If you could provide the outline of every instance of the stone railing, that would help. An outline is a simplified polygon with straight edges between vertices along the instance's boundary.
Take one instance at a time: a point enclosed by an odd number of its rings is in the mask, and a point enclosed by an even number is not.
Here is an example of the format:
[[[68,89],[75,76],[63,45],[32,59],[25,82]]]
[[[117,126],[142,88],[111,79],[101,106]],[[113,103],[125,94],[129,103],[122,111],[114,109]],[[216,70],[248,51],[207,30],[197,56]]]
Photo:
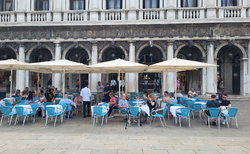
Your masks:
[[[183,9],[179,9],[178,12],[178,19],[203,19],[205,16],[205,9],[203,8],[198,8],[200,9],[196,8],[181,8]]]
[[[33,12],[28,12],[27,15],[27,21],[30,22],[48,22],[52,21],[52,14],[51,12],[43,11],[37,11]]]
[[[125,10],[104,10],[106,11],[102,11],[101,14],[101,20],[110,20],[108,21],[117,20],[125,20]]]
[[[17,22],[21,24],[42,22],[49,22],[56,25],[61,24],[78,24],[81,22],[94,22],[94,24],[103,24],[102,21],[128,21],[140,23],[138,22],[143,21],[155,21],[160,20],[166,22],[168,21],[173,22],[190,22],[190,19],[193,19],[192,23],[196,19],[202,19],[202,22],[206,22],[206,20],[217,22],[219,21],[215,19],[226,19],[221,21],[231,20],[233,18],[241,19],[250,18],[250,11],[249,7],[240,7],[236,6],[234,7],[227,7],[205,8],[180,8],[172,9],[174,8],[166,9],[150,9],[128,10],[123,9],[119,10],[95,10],[87,11],[89,10],[77,11],[72,10],[60,11],[45,11],[13,12],[15,11],[7,12],[0,12],[0,27],[1,23],[5,23],[9,24]],[[119,24],[124,24],[121,22],[116,22]],[[108,23],[103,22],[107,25]],[[1,26],[5,26],[4,24]],[[201,20],[198,21],[201,22]]]
[[[246,16],[246,8],[238,7],[221,7],[219,10],[219,18],[245,18]]]
[[[64,12],[64,21],[87,21],[88,19],[88,11],[67,11],[69,12]]]
[[[15,20],[15,13],[13,12],[1,12],[0,15],[0,21],[1,23],[14,22]]]

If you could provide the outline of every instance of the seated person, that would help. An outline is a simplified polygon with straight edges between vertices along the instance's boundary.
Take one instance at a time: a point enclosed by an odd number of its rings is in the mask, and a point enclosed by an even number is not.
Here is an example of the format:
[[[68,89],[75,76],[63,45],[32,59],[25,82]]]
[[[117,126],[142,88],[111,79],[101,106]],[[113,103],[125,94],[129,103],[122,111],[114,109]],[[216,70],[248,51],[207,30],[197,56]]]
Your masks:
[[[144,91],[144,95],[140,98],[144,99],[148,99],[148,92],[146,91]]]
[[[74,102],[78,108],[80,106],[83,100],[79,93],[78,94],[76,98],[75,96]]]
[[[216,95],[211,95],[210,101],[207,102],[206,107],[207,108],[220,108],[221,112],[223,110],[220,103],[217,101],[216,100]],[[207,122],[208,125],[208,121],[206,120],[208,120],[207,115],[211,115],[210,114],[208,110],[203,110],[203,114],[205,119]],[[216,119],[215,120],[215,121],[211,124],[216,125]]]
[[[24,91],[23,90],[22,95],[28,95],[29,91],[29,88],[27,86]]]
[[[43,96],[44,94],[44,88],[42,87],[40,91],[40,96]]]
[[[182,98],[183,96],[181,92],[179,91],[181,90],[177,90],[177,97]]]
[[[231,103],[228,99],[227,101],[228,95],[227,94],[223,94],[222,99],[222,101],[219,101],[221,106],[223,110],[220,112],[223,114],[228,114],[228,110],[226,109],[231,108]],[[225,123],[225,117],[222,121],[223,126]]]
[[[33,101],[35,102],[39,100],[39,97],[37,97],[35,92],[33,90],[32,94],[33,92]]]
[[[112,110],[114,109],[118,109],[118,108],[117,104],[116,99],[113,94],[114,93],[110,93],[109,95],[110,99],[109,106],[109,110],[108,115],[109,113],[109,118],[113,118],[114,116],[114,114],[112,114]]]
[[[194,88],[190,88],[192,89],[187,93],[189,94],[187,94],[189,98],[195,97],[199,95],[195,92]]]
[[[121,109],[122,112],[126,112],[126,114],[129,110],[130,105],[131,106],[126,99],[126,94],[122,94],[121,99],[120,99],[118,104],[118,108]]]
[[[165,103],[163,104],[162,105],[161,107],[165,107],[168,99],[169,99],[168,92],[169,91],[166,91],[165,90],[164,95],[162,99],[162,103]]]
[[[174,94],[172,93],[170,94],[169,95],[169,99],[167,101],[167,105],[172,104],[177,104],[177,100],[174,98]]]
[[[73,106],[73,110],[70,116],[69,117],[69,118],[73,118],[73,115],[75,111],[75,109],[73,101],[70,99],[68,99],[68,94],[65,94],[64,97],[64,99],[61,99],[59,103],[60,104],[64,103],[67,104],[68,104],[68,108],[66,109],[71,110],[72,108]],[[65,117],[67,118],[67,113]]]
[[[15,95],[15,97],[22,97],[20,89],[17,89]]]
[[[29,104],[34,103],[33,98],[33,94],[34,93],[30,92],[29,91],[28,96],[25,100],[25,104],[27,105],[31,105]]]
[[[153,95],[149,95],[148,99],[147,104],[149,108],[150,112],[150,114],[152,110],[156,109],[156,103],[154,99]],[[145,119],[144,117],[144,122],[147,123],[148,117],[147,119],[148,115],[144,112],[141,114],[144,115]]]
[[[52,104],[52,99],[49,93],[49,90],[47,89],[44,95],[45,96],[43,100],[43,102],[51,102]]]

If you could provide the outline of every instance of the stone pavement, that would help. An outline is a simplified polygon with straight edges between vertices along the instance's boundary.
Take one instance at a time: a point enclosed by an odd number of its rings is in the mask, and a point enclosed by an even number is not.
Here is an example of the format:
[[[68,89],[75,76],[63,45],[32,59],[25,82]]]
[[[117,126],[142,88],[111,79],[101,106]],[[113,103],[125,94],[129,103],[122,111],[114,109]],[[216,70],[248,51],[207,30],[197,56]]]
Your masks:
[[[109,122],[102,127],[100,125],[100,120],[98,125],[93,127],[90,118],[83,119],[81,115],[73,119],[66,120],[61,124],[59,119],[55,128],[51,121],[46,128],[44,124],[46,120],[39,117],[34,125],[32,122],[26,123],[24,127],[20,123],[14,126],[7,127],[7,119],[3,120],[3,124],[0,128],[0,153],[7,154],[30,154],[42,153],[40,154],[61,153],[70,154],[70,153],[93,154],[169,154],[181,153],[190,154],[198,153],[197,154],[209,153],[232,154],[250,153],[250,128],[249,111],[250,105],[249,101],[233,101],[232,105],[239,108],[238,116],[239,128],[235,128],[234,120],[230,129],[223,125],[220,130],[215,126],[207,127],[202,120],[197,117],[193,120],[191,118],[191,128],[188,128],[184,120],[182,124],[182,128],[175,126],[173,119],[167,119],[167,127],[163,128],[162,127],[158,118],[152,125],[144,124],[140,127],[133,123],[126,131],[125,128],[125,124],[122,119],[124,118],[118,116],[112,119],[109,119]]]

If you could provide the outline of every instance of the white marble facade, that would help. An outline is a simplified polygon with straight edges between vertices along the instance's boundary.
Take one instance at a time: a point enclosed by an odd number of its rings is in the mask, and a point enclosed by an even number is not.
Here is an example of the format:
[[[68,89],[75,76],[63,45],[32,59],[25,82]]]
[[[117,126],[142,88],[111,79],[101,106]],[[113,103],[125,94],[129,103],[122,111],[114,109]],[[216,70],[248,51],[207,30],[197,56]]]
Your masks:
[[[30,37],[25,35],[15,37],[15,39],[1,38],[0,43],[7,45],[12,42],[17,44],[13,48],[17,58],[21,61],[31,62],[30,57],[37,48],[46,48],[51,55],[46,59],[55,60],[66,58],[74,46],[74,42],[78,42],[80,47],[86,51],[87,55],[87,59],[86,64],[94,64],[102,61],[103,53],[110,47],[114,46],[121,49],[124,55],[124,59],[131,61],[139,62],[141,53],[146,47],[151,46],[159,49],[160,57],[156,58],[163,60],[171,59],[184,53],[183,48],[188,47],[195,47],[200,54],[200,61],[215,64],[220,63],[220,77],[225,80],[226,93],[234,93],[234,89],[239,88],[240,94],[245,95],[250,94],[250,90],[248,82],[250,79],[250,60],[248,59],[250,52],[250,40],[249,35],[233,35],[229,32],[227,33],[220,29],[222,27],[228,24],[235,28],[234,24],[242,25],[242,29],[249,27],[250,8],[250,0],[230,0],[229,2],[222,0],[122,0],[118,1],[110,0],[45,0],[42,7],[37,5],[39,0],[13,0],[12,7],[12,11],[8,11],[5,5],[0,13],[0,31],[4,33],[6,26],[14,29],[18,34],[38,26],[43,30],[47,27],[48,31],[56,27],[69,29],[72,27],[95,27],[99,30],[92,29],[87,31],[89,38],[85,36],[74,36],[67,38],[61,37],[61,34],[56,37],[46,38],[45,34],[39,37],[35,36]],[[208,68],[193,73],[188,71],[190,79],[189,88],[193,86],[204,94],[217,93],[217,77],[219,68]],[[150,29],[156,25],[165,26],[182,27],[181,30],[189,32],[187,28],[191,23],[195,27],[199,27],[210,26],[209,32],[203,32],[202,29],[191,29],[200,33],[204,33],[204,36],[180,36],[178,31],[174,32],[172,36],[159,36],[156,32],[156,36],[150,35]],[[25,86],[31,87],[31,74],[26,71],[17,71],[16,88],[23,90]],[[107,27],[117,26],[121,28],[121,34],[117,33],[116,37],[110,36],[104,37],[92,36],[94,32],[102,31],[102,26]],[[139,91],[139,74],[128,74],[126,77],[128,85],[126,87],[128,92]],[[173,73],[169,72],[164,72],[162,76],[163,90],[174,91],[174,82]],[[125,30],[128,26],[147,26],[149,31],[145,31],[144,37],[139,36],[140,34],[128,37]],[[46,86],[47,81],[51,76],[53,85],[61,89],[61,74],[57,74],[50,76],[43,76],[44,80],[42,85]],[[91,80],[91,90],[95,92],[96,81],[102,81],[102,75],[93,73],[88,75]],[[72,90],[75,86],[75,80],[79,79],[78,75],[69,75],[67,85]],[[227,48],[228,46],[233,52],[233,56],[226,58],[222,54],[232,54]],[[238,66],[240,70],[238,74],[233,72]],[[8,5],[5,0],[1,0],[2,4]],[[239,84],[237,78],[237,74],[240,79]],[[233,57],[239,55],[238,59]],[[68,34],[72,31],[67,30]]]

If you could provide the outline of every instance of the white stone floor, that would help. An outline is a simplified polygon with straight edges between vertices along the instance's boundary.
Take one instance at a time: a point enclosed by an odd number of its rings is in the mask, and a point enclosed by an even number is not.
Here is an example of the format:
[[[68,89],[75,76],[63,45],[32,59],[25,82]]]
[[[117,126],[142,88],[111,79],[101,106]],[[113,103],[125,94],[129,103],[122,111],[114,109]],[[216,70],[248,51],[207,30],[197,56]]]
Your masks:
[[[61,124],[58,119],[56,127],[54,127],[51,121],[46,128],[44,125],[45,119],[38,117],[36,123],[29,122],[22,126],[20,122],[17,126],[7,126],[7,119],[4,120],[2,125],[0,128],[0,153],[7,154],[30,154],[42,153],[47,154],[67,153],[96,154],[169,154],[181,153],[190,154],[216,153],[225,154],[232,154],[250,153],[250,124],[249,111],[250,105],[249,101],[233,101],[232,104],[239,108],[238,115],[239,129],[235,127],[234,120],[232,123],[232,127],[228,129],[224,124],[219,130],[216,126],[207,127],[202,120],[197,117],[193,120],[191,118],[191,128],[188,128],[184,120],[181,128],[177,125],[175,125],[173,119],[166,119],[167,123],[167,127],[163,128],[158,119],[152,125],[144,124],[139,128],[137,124],[133,124],[125,130],[125,123],[122,117],[117,116],[113,119],[109,119],[109,122],[102,127],[100,125],[100,120],[98,125],[93,127],[90,118],[83,119],[81,113],[76,118],[63,120],[65,121]]]

